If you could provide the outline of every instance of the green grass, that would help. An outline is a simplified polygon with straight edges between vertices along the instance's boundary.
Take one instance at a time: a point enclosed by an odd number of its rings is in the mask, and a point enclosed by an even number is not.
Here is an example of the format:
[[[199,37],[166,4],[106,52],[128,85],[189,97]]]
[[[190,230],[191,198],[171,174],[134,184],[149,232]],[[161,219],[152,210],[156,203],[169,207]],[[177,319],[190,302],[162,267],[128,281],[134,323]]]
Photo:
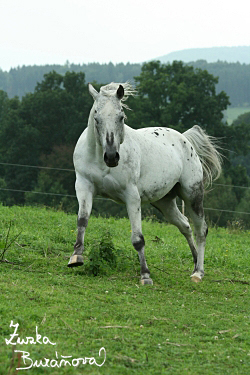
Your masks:
[[[231,125],[233,122],[235,120],[241,115],[247,112],[250,112],[250,107],[229,107],[228,109],[223,112],[224,113],[224,117],[228,124]]]
[[[48,337],[57,346],[40,344],[17,345],[15,349],[29,352],[33,361],[45,358],[54,359],[69,356],[73,358],[94,357],[99,364],[104,360],[98,357],[99,348],[104,347],[106,351],[106,361],[102,367],[87,364],[76,367],[36,367],[18,372],[32,374],[105,374],[109,375],[138,374],[148,375],[167,374],[250,374],[250,299],[249,295],[250,273],[250,259],[249,231],[210,228],[208,237],[205,259],[205,276],[203,282],[196,285],[189,280],[193,266],[190,252],[184,238],[175,227],[149,221],[142,222],[146,245],[146,255],[154,286],[141,286],[139,282],[139,265],[136,254],[130,242],[130,225],[127,219],[113,219],[91,218],[86,235],[86,266],[73,269],[66,267],[75,239],[76,216],[40,208],[0,207],[0,254],[10,244],[4,255],[8,262],[0,262],[0,311],[1,315],[0,375],[15,375],[18,359],[14,357],[11,345],[6,345],[4,339],[9,339],[14,330],[9,322],[19,323],[20,338],[35,337],[36,325],[40,335]],[[116,268],[106,267],[100,269],[100,274],[95,277],[89,274],[91,267],[87,255],[97,248],[108,230],[111,236],[116,255]]]

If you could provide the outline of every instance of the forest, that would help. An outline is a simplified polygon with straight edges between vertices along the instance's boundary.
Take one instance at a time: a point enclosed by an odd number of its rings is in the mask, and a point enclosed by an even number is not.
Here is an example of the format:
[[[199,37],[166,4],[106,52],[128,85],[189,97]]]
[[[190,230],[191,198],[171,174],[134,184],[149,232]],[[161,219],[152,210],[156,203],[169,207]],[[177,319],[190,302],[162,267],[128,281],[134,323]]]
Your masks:
[[[86,82],[106,83],[112,82],[125,82],[134,78],[140,74],[142,68],[141,64],[120,63],[115,65],[113,63],[105,64],[94,63],[86,64],[71,64],[67,61],[64,65],[27,66],[12,68],[9,72],[5,72],[0,69],[0,90],[6,91],[10,99],[17,95],[20,98],[26,94],[34,91],[37,83],[42,81],[44,74],[54,71],[63,75],[68,71],[79,73],[84,72]],[[230,105],[234,107],[241,106],[250,106],[250,64],[230,63],[219,61],[215,63],[208,63],[204,60],[188,63],[188,65],[205,70],[219,78],[216,84],[216,89],[217,93],[224,91],[230,98]]]
[[[36,85],[33,91],[25,93],[17,92],[15,97],[6,90],[0,90],[0,201],[5,205],[30,205],[39,204],[62,209],[68,212],[77,212],[74,185],[75,179],[72,158],[74,147],[79,136],[86,127],[89,113],[93,100],[88,92],[86,75],[83,71],[76,72],[65,65],[65,71],[59,72],[53,70],[46,73]],[[250,215],[245,214],[250,212],[250,173],[249,169],[250,151],[250,121],[249,112],[241,116],[229,127],[223,120],[223,112],[231,102],[231,98],[224,90],[218,91],[218,78],[209,72],[202,64],[198,67],[175,61],[171,64],[162,64],[158,61],[152,61],[134,68],[133,78],[137,92],[136,96],[126,102],[132,111],[127,111],[127,124],[135,129],[152,126],[168,126],[182,132],[196,124],[200,125],[210,135],[216,138],[223,154],[223,173],[205,197],[206,214],[208,221],[216,225],[227,226],[228,222],[241,223],[246,227],[250,227]],[[97,215],[126,216],[125,207],[117,205],[107,200],[96,200],[92,212]],[[131,68],[125,65],[114,71],[118,76],[103,76],[101,80],[104,84],[116,80],[120,82],[130,78],[124,67]],[[157,214],[149,207],[144,208],[144,216],[158,218]],[[94,87],[98,90],[101,84],[93,80]],[[21,88],[28,87],[16,80]],[[25,83],[28,76],[24,73],[23,78]],[[115,68],[111,63],[110,68]],[[31,81],[35,74],[30,77]],[[233,215],[234,210],[238,213]]]

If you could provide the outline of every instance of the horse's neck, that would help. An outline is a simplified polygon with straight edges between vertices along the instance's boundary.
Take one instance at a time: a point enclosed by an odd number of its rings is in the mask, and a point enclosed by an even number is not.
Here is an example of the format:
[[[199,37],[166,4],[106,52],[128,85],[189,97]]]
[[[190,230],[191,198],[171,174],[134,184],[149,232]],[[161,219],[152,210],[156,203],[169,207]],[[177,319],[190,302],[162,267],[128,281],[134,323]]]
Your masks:
[[[95,110],[93,106],[90,112],[88,121],[87,132],[87,142],[89,149],[89,151],[95,155],[95,156],[100,153],[102,154],[101,146],[97,143],[95,133],[94,126],[95,128],[94,113]]]
[[[94,106],[92,106],[92,108],[90,112],[88,120],[87,133],[88,145],[92,146],[90,147],[95,147],[96,141],[94,127]]]

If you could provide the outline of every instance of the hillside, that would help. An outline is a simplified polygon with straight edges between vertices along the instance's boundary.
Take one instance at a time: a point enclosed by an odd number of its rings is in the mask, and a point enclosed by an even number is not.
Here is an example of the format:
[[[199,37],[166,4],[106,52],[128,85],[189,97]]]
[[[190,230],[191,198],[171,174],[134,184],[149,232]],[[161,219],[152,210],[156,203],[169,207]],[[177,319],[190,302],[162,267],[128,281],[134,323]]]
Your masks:
[[[185,62],[188,62],[200,60],[206,60],[208,63],[220,61],[225,61],[229,63],[232,62],[238,62],[248,64],[250,63],[250,46],[239,46],[237,47],[222,47],[202,48],[198,48],[188,49],[172,52],[166,55],[160,57],[154,58],[161,61],[162,63],[171,62],[175,60],[181,60]]]
[[[143,222],[147,250],[146,255],[154,285],[141,286],[140,282],[138,257],[130,242],[130,225],[127,219],[111,219],[91,218],[85,238],[85,266],[69,269],[67,265],[75,239],[76,215],[69,215],[44,208],[16,207],[9,208],[0,206],[1,237],[0,242],[2,256],[0,277],[1,289],[0,299],[1,329],[0,374],[17,374],[16,368],[28,369],[34,367],[33,371],[22,373],[55,375],[98,374],[123,375],[188,374],[201,373],[205,375],[237,374],[241,375],[249,373],[249,280],[249,232],[210,228],[206,250],[206,273],[202,283],[191,283],[190,277],[193,267],[192,257],[184,238],[175,227],[147,221]],[[110,249],[117,262],[110,263]],[[11,320],[18,329],[16,338],[13,334],[14,329]],[[12,338],[16,346],[6,343]]]

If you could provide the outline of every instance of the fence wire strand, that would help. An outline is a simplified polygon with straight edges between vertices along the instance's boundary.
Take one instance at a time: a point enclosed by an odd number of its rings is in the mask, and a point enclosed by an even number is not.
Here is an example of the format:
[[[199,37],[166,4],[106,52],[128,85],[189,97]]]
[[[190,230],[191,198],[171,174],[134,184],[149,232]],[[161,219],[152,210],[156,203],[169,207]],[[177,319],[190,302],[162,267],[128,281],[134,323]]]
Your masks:
[[[43,195],[58,196],[67,197],[76,198],[76,195],[63,194],[57,193],[52,193],[44,192],[32,191],[20,190],[16,189],[0,188],[0,190],[5,191],[20,192],[25,193],[38,194]],[[241,212],[237,211],[227,210],[216,208],[210,208],[204,207],[204,210],[216,211],[230,213],[239,214],[243,214],[250,215],[250,212]],[[94,200],[111,200],[111,199],[99,197],[95,197]]]
[[[62,171],[75,172],[75,170],[73,169],[58,168],[54,167],[38,166],[28,165],[24,164],[20,164],[10,163],[0,162],[0,165],[7,166],[13,166],[22,167],[33,168],[49,170],[55,170]],[[250,189],[250,187],[234,185],[226,184],[213,183],[213,186],[221,186],[235,188]]]
[[[71,172],[75,172],[74,169],[55,168],[53,167],[36,166],[30,165],[20,164],[8,163],[0,162],[0,165],[11,166],[23,167],[32,168],[43,169],[50,170],[67,171]]]
[[[65,171],[70,172],[75,172],[74,169],[59,168],[42,166],[37,166],[22,164],[0,162],[0,165],[7,166],[24,167],[29,168],[33,168],[49,170]],[[76,195],[65,194],[55,193],[43,192],[14,189],[4,188],[0,188],[0,190],[4,191],[8,191],[24,193],[38,194],[43,195],[56,196],[67,197],[76,198]],[[250,212],[241,212],[237,211],[227,210],[216,208],[205,208],[204,206],[204,210],[217,211],[223,212],[227,213],[242,214],[250,215]],[[235,188],[250,189],[250,187],[240,186],[235,185],[223,184],[213,183],[213,186],[219,186]],[[94,199],[103,200],[109,200],[105,198],[104,198],[99,197]]]

